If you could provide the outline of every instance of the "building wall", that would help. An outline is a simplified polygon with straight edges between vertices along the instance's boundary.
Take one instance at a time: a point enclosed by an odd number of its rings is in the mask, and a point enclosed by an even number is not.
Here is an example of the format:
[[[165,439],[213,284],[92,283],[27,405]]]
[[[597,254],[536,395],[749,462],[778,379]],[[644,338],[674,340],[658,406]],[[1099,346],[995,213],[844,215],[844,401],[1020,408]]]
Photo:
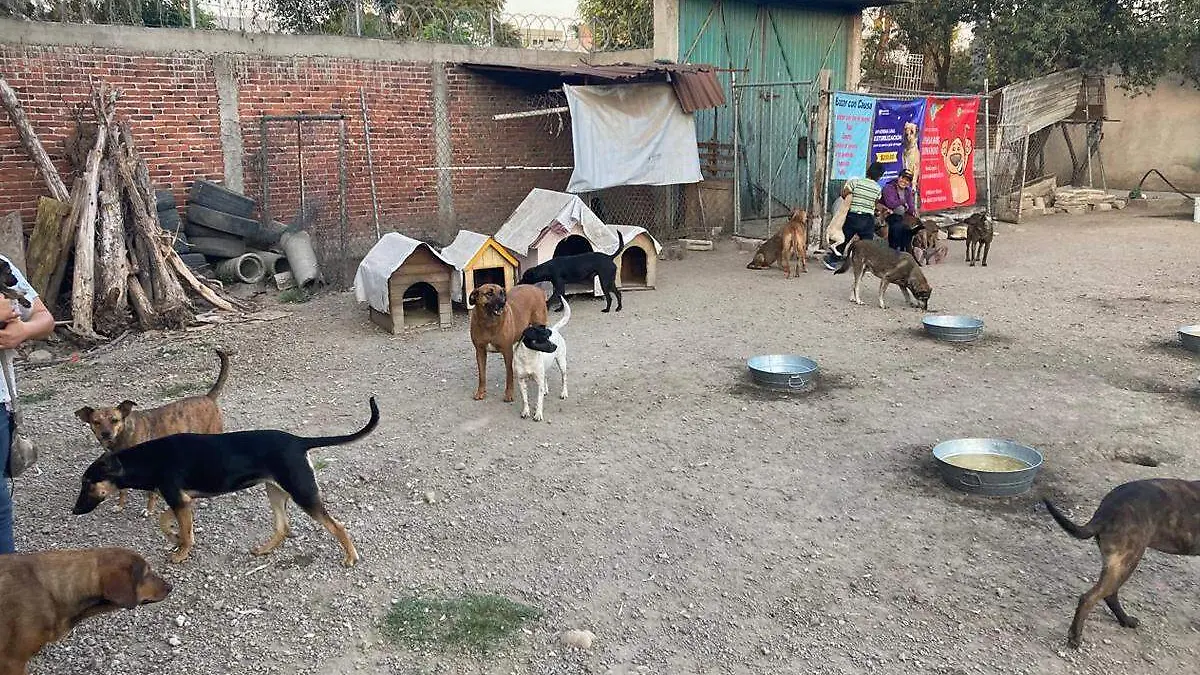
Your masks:
[[[1120,122],[1106,123],[1103,128],[1104,136],[1100,145],[1104,176],[1110,189],[1131,190],[1148,170],[1156,168],[1181,190],[1200,193],[1200,89],[1187,85],[1180,85],[1178,78],[1164,78],[1150,95],[1132,97],[1116,87],[1116,78],[1107,78],[1107,116]],[[1070,156],[1060,130],[1051,134],[1046,150],[1047,171],[1056,174],[1061,185],[1071,179]],[[1073,145],[1078,156],[1083,154],[1085,129],[1081,124],[1071,127]],[[1170,190],[1158,178],[1150,177],[1144,187],[1150,191]],[[1102,185],[1099,163],[1093,159],[1093,182],[1098,187]]]
[[[492,114],[529,109],[534,90],[523,87],[519,78],[499,81],[457,65],[469,61],[519,63],[572,60],[576,55],[515,50],[403,45],[363,39],[253,36],[186,30],[29,24],[0,20],[0,72],[14,89],[47,150],[69,187],[72,179],[62,144],[74,127],[74,111],[88,99],[92,79],[106,81],[122,90],[117,115],[130,121],[138,147],[158,188],[172,189],[181,205],[194,179],[227,180],[257,199],[262,187],[260,124],[263,115],[344,114],[348,147],[345,157],[350,238],[373,240],[371,193],[359,90],[364,91],[370,115],[372,148],[382,228],[426,239],[452,238],[458,226],[492,234],[532,187],[564,189],[573,159],[569,124],[557,130],[540,117],[493,122]],[[300,165],[304,164],[306,204],[316,203],[318,228],[338,228],[338,123],[305,123],[298,136],[296,123],[271,123],[267,168],[272,216],[286,222],[299,215]],[[5,115],[0,112],[0,213],[20,209],[27,226],[31,225],[38,198],[47,192]],[[551,166],[566,168],[550,171],[479,169],[450,172],[451,180],[439,192],[434,137],[439,122],[448,127],[450,167]],[[432,83],[435,66],[445,69],[445,89],[439,94]],[[444,96],[444,121],[435,114],[435,96]],[[452,218],[439,233],[439,212]]]

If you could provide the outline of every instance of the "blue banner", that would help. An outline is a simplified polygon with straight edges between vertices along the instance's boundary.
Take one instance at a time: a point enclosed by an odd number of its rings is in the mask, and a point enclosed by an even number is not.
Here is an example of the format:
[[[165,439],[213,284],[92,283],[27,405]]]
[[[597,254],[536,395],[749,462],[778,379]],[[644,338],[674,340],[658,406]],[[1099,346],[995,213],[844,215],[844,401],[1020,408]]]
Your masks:
[[[870,96],[835,92],[833,96],[833,124],[832,137],[833,141],[832,180],[841,180],[863,176],[868,163],[868,157],[870,149],[872,124],[875,116],[875,99]]]
[[[925,118],[926,98],[900,100],[894,99],[877,99],[870,145],[870,161],[880,161],[886,168],[880,183],[885,184],[905,169],[909,170],[915,177],[919,177],[921,162],[921,133]]]

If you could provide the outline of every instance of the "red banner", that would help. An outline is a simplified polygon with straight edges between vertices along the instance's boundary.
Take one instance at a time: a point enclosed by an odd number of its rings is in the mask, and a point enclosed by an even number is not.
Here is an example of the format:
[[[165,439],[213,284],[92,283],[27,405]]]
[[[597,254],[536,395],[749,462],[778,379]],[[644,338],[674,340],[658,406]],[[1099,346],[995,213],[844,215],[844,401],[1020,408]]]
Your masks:
[[[978,98],[928,98],[920,145],[921,153],[921,167],[918,183],[921,212],[928,212],[972,205],[977,200],[973,166],[975,154],[976,123],[979,104]]]

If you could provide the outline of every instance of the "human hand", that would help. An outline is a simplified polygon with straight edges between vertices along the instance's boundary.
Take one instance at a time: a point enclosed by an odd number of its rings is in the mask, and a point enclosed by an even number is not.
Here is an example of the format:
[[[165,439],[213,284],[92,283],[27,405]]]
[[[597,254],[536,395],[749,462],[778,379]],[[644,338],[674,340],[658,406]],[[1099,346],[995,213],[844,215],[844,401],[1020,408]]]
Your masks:
[[[0,324],[2,324],[18,319],[20,315],[19,312],[15,307],[13,301],[4,302],[3,300],[0,300]]]
[[[29,334],[26,323],[20,320],[18,316],[8,320],[0,330],[0,349],[9,350],[17,348],[27,339]],[[4,312],[0,310],[0,316]]]

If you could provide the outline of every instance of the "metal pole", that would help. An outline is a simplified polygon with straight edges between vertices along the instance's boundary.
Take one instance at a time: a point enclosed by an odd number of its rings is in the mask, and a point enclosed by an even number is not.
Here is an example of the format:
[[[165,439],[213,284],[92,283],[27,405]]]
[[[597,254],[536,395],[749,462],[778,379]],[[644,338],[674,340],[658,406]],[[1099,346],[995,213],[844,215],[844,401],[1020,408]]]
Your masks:
[[[268,119],[264,117],[260,122],[260,173],[262,202],[261,213],[263,226],[266,227],[272,220],[271,215],[269,193],[269,175],[268,171],[269,161]]]
[[[1086,80],[1085,79],[1084,88],[1085,136],[1085,149],[1087,153],[1088,188],[1094,187],[1092,169],[1092,146],[1091,141],[1092,139]]]
[[[370,129],[367,106],[364,89],[360,87],[360,103],[363,120],[365,141],[372,201],[372,209],[373,223],[377,242],[381,238],[379,219],[379,207],[375,174],[373,166],[373,158]]]
[[[739,139],[740,119],[740,107],[739,103],[740,93],[736,79],[736,72],[730,71],[733,113],[733,189],[734,233],[741,235],[741,204],[740,193],[741,189],[740,178],[740,143]]]
[[[339,234],[341,254],[337,272],[339,284],[343,287],[347,286],[344,276],[345,265],[348,255],[348,187],[347,154],[347,134],[346,123],[344,119],[339,122],[339,141],[338,158],[339,164],[340,230]]]
[[[773,157],[774,137],[773,117],[774,99],[773,93],[768,92],[766,101],[767,107],[768,167],[767,196],[767,230],[765,238],[769,238],[773,233],[773,193],[774,171]]]
[[[990,138],[990,104],[989,85],[988,78],[985,77],[983,82],[984,88],[984,131],[985,145],[984,160],[985,182],[985,216],[990,219],[993,213],[992,206],[992,195],[991,188],[992,178],[990,164],[991,145]]]
[[[831,219],[826,217],[829,210],[828,206],[829,186],[832,180],[833,149],[834,145],[833,130],[834,126],[833,91],[823,91],[818,98],[818,106],[822,105],[821,98],[825,98],[826,115],[824,155],[821,159],[825,167],[823,184],[819,186],[822,192],[818,204],[822,207],[821,220],[822,246],[826,246],[828,242],[828,227]]]
[[[196,0],[189,0],[190,28],[195,29],[197,24],[196,15]]]

